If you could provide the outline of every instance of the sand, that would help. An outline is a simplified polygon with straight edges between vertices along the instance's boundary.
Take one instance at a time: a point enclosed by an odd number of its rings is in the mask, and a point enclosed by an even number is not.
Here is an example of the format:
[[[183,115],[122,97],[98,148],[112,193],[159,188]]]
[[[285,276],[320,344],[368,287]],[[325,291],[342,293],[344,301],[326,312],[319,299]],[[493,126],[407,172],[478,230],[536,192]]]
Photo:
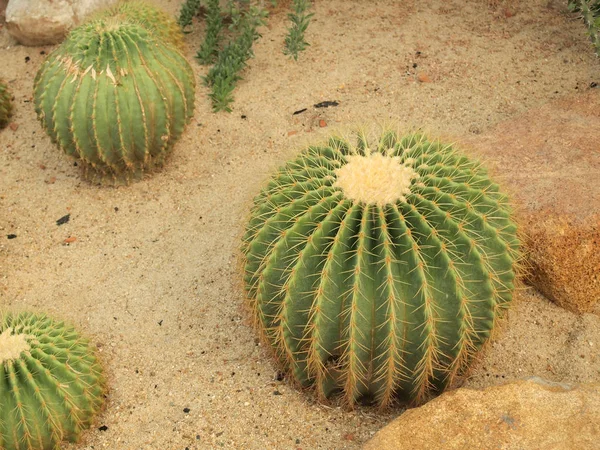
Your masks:
[[[106,408],[80,445],[65,447],[90,449],[321,448],[357,448],[402,410],[383,412],[368,407],[350,411],[316,403],[310,393],[300,392],[279,375],[248,322],[238,264],[240,239],[253,197],[272,171],[306,144],[355,125],[392,123],[403,129],[420,126],[433,135],[469,136],[485,132],[503,121],[561,96],[576,96],[600,80],[600,64],[590,48],[583,26],[566,12],[565,1],[382,1],[316,0],[307,38],[311,45],[295,63],[280,52],[287,27],[286,2],[280,2],[255,47],[255,55],[236,91],[232,114],[212,114],[206,88],[198,83],[195,115],[163,171],[125,188],[96,187],[82,180],[79,169],[52,144],[36,120],[32,102],[32,79],[50,47],[30,48],[17,45],[0,29],[0,76],[8,80],[15,96],[17,129],[0,132],[0,307],[41,311],[71,322],[94,342],[105,365],[110,387]],[[466,382],[467,386],[484,387],[533,374],[553,381],[584,382],[599,379],[600,315],[576,315],[562,310],[532,290],[521,290],[504,329]],[[186,38],[190,59],[200,43],[203,26],[198,24]],[[340,106],[315,109],[314,104],[335,99]],[[161,5],[175,14],[180,2],[164,1]],[[198,78],[208,70],[192,62]],[[68,214],[69,221],[59,226],[56,221]]]

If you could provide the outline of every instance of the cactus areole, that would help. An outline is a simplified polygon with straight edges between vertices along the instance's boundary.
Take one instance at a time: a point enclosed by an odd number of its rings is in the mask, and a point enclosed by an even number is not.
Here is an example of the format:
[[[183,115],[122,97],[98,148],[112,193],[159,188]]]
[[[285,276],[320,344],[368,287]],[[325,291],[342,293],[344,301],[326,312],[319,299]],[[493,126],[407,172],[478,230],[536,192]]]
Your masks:
[[[92,178],[111,179],[118,182],[138,178],[146,171],[161,165],[193,114],[195,77],[189,64],[179,50],[172,45],[157,39],[143,27],[121,17],[99,19],[85,24],[72,31],[65,42],[49,55],[38,72],[35,80],[34,93],[36,111],[44,127],[54,142],[68,154],[80,160],[87,175]]]
[[[101,368],[88,341],[80,337],[74,329],[61,322],[56,322],[44,315],[27,313],[15,314],[0,314],[0,450],[43,450],[59,448],[63,441],[77,442],[82,430],[88,427],[103,404],[105,389]]]
[[[452,146],[433,142],[418,134],[403,136],[387,130],[372,141],[358,132],[356,144],[335,136],[323,145],[311,146],[277,172],[255,200],[243,245],[245,260],[245,288],[259,329],[281,362],[302,386],[314,386],[322,399],[340,393],[347,404],[374,403],[384,406],[395,400],[418,403],[443,390],[456,377],[464,373],[471,359],[486,341],[511,300],[519,249],[515,225],[511,220],[507,199],[479,164],[455,151]]]

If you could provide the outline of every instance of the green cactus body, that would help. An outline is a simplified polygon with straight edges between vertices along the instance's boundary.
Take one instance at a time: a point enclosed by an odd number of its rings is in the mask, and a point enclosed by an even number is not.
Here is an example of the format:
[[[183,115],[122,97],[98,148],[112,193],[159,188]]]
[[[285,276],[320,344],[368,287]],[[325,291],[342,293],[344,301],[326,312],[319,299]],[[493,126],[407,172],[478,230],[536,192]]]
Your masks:
[[[12,114],[12,102],[10,93],[7,86],[3,80],[0,80],[0,129],[4,128],[7,125]]]
[[[73,328],[40,314],[23,313],[0,315],[0,450],[42,450],[59,448],[62,441],[76,442],[82,430],[87,429],[103,404],[105,389],[101,368],[88,341],[80,337]]]
[[[387,130],[371,145],[365,135],[359,134],[356,146],[337,136],[320,146],[311,146],[279,171],[255,200],[244,242],[246,292],[259,329],[280,360],[302,386],[314,385],[321,399],[342,392],[347,405],[372,401],[383,406],[395,399],[417,403],[442,390],[458,375],[463,374],[476,351],[485,343],[511,300],[520,245],[505,197],[480,165],[455,151],[451,146],[433,142],[418,134],[403,136]]]
[[[68,154],[80,159],[87,177],[120,182],[141,177],[144,172],[161,165],[193,115],[195,79],[192,69],[185,58],[175,47],[154,38],[142,26],[115,18],[109,18],[87,23],[72,31],[63,44],[50,54],[36,75],[34,90],[35,109],[42,124],[54,142]]]
[[[96,15],[92,20],[102,19],[113,17],[117,19],[136,23],[142,26],[156,38],[172,44],[181,50],[183,49],[183,32],[175,19],[162,10],[148,3],[141,1],[123,1],[115,6],[107,8]]]

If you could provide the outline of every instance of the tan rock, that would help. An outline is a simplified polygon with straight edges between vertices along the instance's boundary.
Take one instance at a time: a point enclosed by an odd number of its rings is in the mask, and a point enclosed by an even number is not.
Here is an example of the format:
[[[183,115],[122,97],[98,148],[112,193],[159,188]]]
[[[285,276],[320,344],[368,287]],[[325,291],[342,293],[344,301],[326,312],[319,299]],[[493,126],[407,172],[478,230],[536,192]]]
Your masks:
[[[8,3],[8,0],[0,0],[0,24],[1,26],[3,21],[4,23],[5,17],[5,13],[6,7]]]
[[[421,407],[409,410],[377,433],[365,446],[364,450],[431,450],[472,449],[483,450],[490,449],[515,450],[519,449],[554,450],[596,450],[600,441],[600,383],[585,385],[570,385],[548,382],[537,377],[481,390],[460,389],[444,394]]]
[[[600,134],[600,90],[594,89],[585,93],[554,101],[501,124],[490,132],[469,139],[467,143],[481,155],[483,161],[492,168],[496,178],[511,192],[519,207],[518,216],[522,226],[531,271],[530,282],[543,294],[565,308],[578,312],[591,311],[600,299]]]
[[[81,23],[86,16],[97,10],[114,4],[117,0],[9,0],[6,10],[6,20],[8,32],[21,44],[32,46],[55,44],[62,41],[70,29]]]

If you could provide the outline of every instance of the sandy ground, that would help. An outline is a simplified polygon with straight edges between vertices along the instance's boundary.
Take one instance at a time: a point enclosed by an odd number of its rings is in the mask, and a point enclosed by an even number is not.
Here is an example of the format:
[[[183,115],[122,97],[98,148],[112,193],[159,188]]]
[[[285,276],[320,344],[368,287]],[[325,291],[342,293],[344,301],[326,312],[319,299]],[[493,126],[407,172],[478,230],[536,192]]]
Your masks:
[[[240,238],[252,199],[271,171],[309,142],[356,124],[395,123],[402,127],[422,126],[433,135],[467,136],[483,133],[508,118],[561,96],[576,96],[600,80],[600,64],[589,47],[583,26],[567,14],[563,0],[503,1],[385,1],[317,0],[307,38],[311,45],[296,64],[281,53],[286,25],[286,7],[276,9],[256,46],[256,54],[237,89],[233,113],[212,114],[205,88],[198,82],[195,117],[163,171],[125,188],[94,187],[81,179],[79,169],[53,146],[37,122],[31,101],[33,77],[49,48],[16,47],[4,30],[0,30],[0,77],[7,79],[15,95],[17,129],[0,132],[0,307],[40,310],[73,323],[96,343],[110,382],[107,407],[92,430],[86,433],[81,448],[140,449],[269,448],[312,449],[357,448],[401,410],[382,413],[368,407],[349,412],[315,403],[311,395],[296,391],[286,379],[281,379],[247,323],[237,262]],[[555,381],[584,382],[599,379],[600,315],[577,316],[558,308],[531,290],[522,291],[502,333],[465,385],[483,387],[534,374]],[[186,37],[191,59],[200,41],[202,26]],[[311,106],[325,100],[337,100],[340,106],[320,109]],[[162,2],[174,14],[179,9],[179,1]],[[69,213],[70,222],[59,226],[56,221]],[[192,63],[199,77],[207,69]]]

